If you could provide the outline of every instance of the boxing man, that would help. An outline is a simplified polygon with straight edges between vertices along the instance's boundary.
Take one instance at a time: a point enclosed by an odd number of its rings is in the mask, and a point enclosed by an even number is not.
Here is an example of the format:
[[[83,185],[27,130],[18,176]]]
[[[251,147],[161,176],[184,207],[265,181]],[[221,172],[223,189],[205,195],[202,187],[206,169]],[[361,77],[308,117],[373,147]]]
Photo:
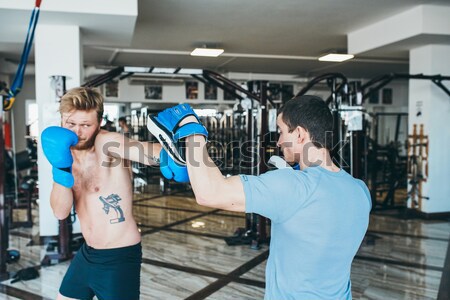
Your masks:
[[[132,215],[132,189],[129,170],[123,164],[128,160],[148,165],[159,164],[160,145],[132,140],[121,134],[100,129],[100,124],[103,114],[103,97],[97,90],[89,88],[76,88],[67,92],[61,99],[59,110],[61,114],[61,127],[57,126],[48,127],[42,132],[41,140],[44,153],[53,168],[53,186],[50,198],[51,206],[55,216],[62,220],[68,216],[74,206],[79,219],[83,236],[85,241],[71,263],[65,275],[59,290],[58,299],[92,299],[95,294],[99,300],[130,300],[139,299],[141,253],[140,234]]]

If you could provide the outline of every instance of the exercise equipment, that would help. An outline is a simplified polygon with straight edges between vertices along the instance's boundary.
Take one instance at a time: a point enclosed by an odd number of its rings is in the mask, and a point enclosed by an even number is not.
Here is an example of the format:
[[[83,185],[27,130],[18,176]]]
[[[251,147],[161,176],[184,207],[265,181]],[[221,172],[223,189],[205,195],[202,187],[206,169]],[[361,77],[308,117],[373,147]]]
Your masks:
[[[363,93],[362,99],[364,100],[370,97],[374,93],[378,92],[382,88],[388,84],[393,80],[398,79],[419,79],[430,80],[445,92],[450,97],[450,90],[441,82],[444,81],[450,80],[450,76],[443,76],[439,74],[434,75],[414,74],[390,73],[392,74],[387,74],[376,77],[361,86],[361,89]]]
[[[407,150],[408,162],[408,177],[411,188],[408,192],[408,197],[411,201],[409,206],[413,209],[418,208],[421,212],[422,206],[422,200],[430,200],[430,198],[424,195],[422,189],[422,184],[427,181],[428,175],[428,150],[429,142],[428,135],[424,135],[424,125],[420,123],[419,132],[417,130],[418,124],[413,124],[413,133],[408,136]]]
[[[17,262],[20,258],[20,252],[18,250],[14,249],[8,249],[7,252],[7,260],[6,262],[10,264],[11,263]]]
[[[16,97],[20,92],[23,85],[23,80],[28,60],[29,54],[33,45],[34,35],[36,26],[38,22],[40,10],[41,0],[35,0],[35,6],[32,12],[25,42],[20,61],[15,77],[10,89],[5,86],[2,87],[7,91],[7,95],[3,100],[3,110],[7,111],[12,108]]]
[[[330,95],[325,100],[329,106],[334,120],[332,137],[332,148],[330,152],[332,158],[335,163],[356,178],[367,180],[367,158],[365,154],[367,151],[365,112],[361,106],[362,96],[361,86],[360,82],[349,82],[343,74],[339,73],[327,73],[313,78],[310,82],[295,95],[295,97],[304,95],[319,83],[325,81],[330,91]]]
[[[149,182],[154,178],[160,181],[160,189],[161,193],[168,193],[168,186],[170,181],[161,176],[159,167],[149,167],[136,162],[131,162],[131,167],[133,178],[133,189],[135,193],[145,193]],[[155,114],[159,112],[159,110],[150,110],[149,107],[144,107],[137,109],[132,109],[130,119],[131,132],[130,137],[133,139],[141,141],[150,141],[157,142],[156,138],[151,135],[147,128],[147,116],[150,114]],[[175,185],[184,186],[179,184]]]
[[[4,156],[4,145],[3,130],[0,130],[0,280],[8,278],[7,268],[6,264],[8,255],[7,251],[9,240],[8,216],[8,212],[4,195],[5,195],[4,185],[5,173],[4,169],[5,165]],[[0,113],[0,129],[4,128],[3,127],[3,113]],[[3,112],[3,99],[0,99],[0,112]]]
[[[372,171],[375,170],[375,174],[382,167],[388,170],[388,182],[389,186],[385,197],[381,204],[381,208],[398,208],[394,202],[395,191],[401,187],[405,187],[407,182],[411,185],[411,189],[407,193],[404,200],[411,199],[411,209],[421,208],[422,203],[422,199],[429,200],[427,196],[422,195],[421,186],[424,181],[425,170],[421,166],[427,166],[428,153],[427,150],[428,137],[417,132],[417,125],[413,127],[413,134],[408,136],[407,151],[407,162],[405,156],[399,155],[400,151],[398,145],[398,130],[400,123],[400,118],[406,115],[394,113],[393,115],[397,117],[395,137],[394,141],[383,146],[379,145],[377,139],[371,141],[371,145],[372,153],[369,157],[371,168],[371,184],[369,184],[372,196],[373,208],[379,206],[377,199],[378,184],[376,176]],[[450,97],[450,90],[441,82],[450,80],[450,76],[443,76],[439,74],[433,75],[390,73],[374,78],[361,86],[362,100],[366,99],[394,80],[407,80],[411,79],[420,80],[430,80]],[[380,153],[386,157],[382,160],[386,163],[379,165],[380,160],[376,158]],[[390,113],[385,113],[375,117],[386,116]],[[418,110],[417,114],[418,116],[422,113]],[[377,124],[376,118],[374,123]],[[407,206],[404,204],[402,208]],[[424,159],[424,164],[421,163]]]
[[[55,182],[70,188],[73,186],[73,177],[71,173],[71,167],[73,159],[70,152],[70,146],[75,145],[79,138],[70,130],[57,126],[52,126],[45,129],[42,134],[42,140],[44,153],[51,162],[53,169],[52,171]],[[46,254],[41,261],[41,265],[47,266],[68,260],[73,257],[73,252],[78,250],[83,239],[75,239],[72,229],[72,225],[76,220],[76,214],[73,206],[72,211],[66,219],[58,221],[58,227],[59,233],[56,240],[50,241],[47,246],[47,250]],[[51,85],[54,91],[55,101],[59,101],[66,92],[66,76],[54,75],[52,79]],[[55,137],[59,138],[59,144],[56,142]],[[59,151],[59,156],[55,153]]]
[[[10,89],[7,86],[4,82],[0,82],[0,112],[11,110],[15,102],[15,98],[22,88],[25,71],[30,51],[32,47],[33,43],[35,29],[38,22],[41,2],[41,0],[36,0],[34,9],[33,9],[21,58],[16,75]],[[3,114],[0,114],[0,278],[5,278],[8,276],[6,267],[7,255],[7,246],[9,237],[8,220],[9,217],[7,211],[8,209],[5,197],[4,174],[4,150],[5,148],[3,132]]]
[[[372,137],[369,141],[368,154],[368,170],[370,175],[368,182],[373,203],[373,209],[381,209],[402,208],[407,205],[396,200],[396,192],[400,189],[406,189],[406,155],[402,154],[402,144],[400,140],[400,130],[402,126],[402,132],[407,132],[407,127],[408,113],[377,113],[371,114],[372,120]],[[380,137],[380,125],[385,121],[395,121],[395,130],[393,140],[390,136],[389,131],[385,136]],[[382,200],[378,201],[381,196]],[[382,141],[384,137],[385,141]]]
[[[32,227],[32,205],[37,197],[37,191],[36,187],[37,177],[37,167],[36,160],[30,156],[31,151],[27,150],[14,154],[13,150],[5,151],[4,156],[6,160],[5,169],[6,173],[5,188],[5,196],[8,212],[8,218],[9,228],[11,229],[19,227]],[[14,210],[18,209],[26,209],[26,220],[24,221],[14,220]],[[28,175],[22,175],[25,171]]]
[[[31,280],[39,277],[39,273],[37,269],[34,267],[29,267],[20,270],[16,272],[12,278],[11,282],[12,284],[17,282],[22,281]]]

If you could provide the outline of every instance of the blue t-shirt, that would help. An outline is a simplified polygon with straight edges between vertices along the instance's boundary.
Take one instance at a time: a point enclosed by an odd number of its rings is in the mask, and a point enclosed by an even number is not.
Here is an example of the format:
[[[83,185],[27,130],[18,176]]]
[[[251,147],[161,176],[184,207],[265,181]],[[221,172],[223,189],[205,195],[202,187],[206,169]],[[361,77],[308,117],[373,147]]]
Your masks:
[[[244,186],[246,201],[246,212],[257,213],[272,220],[270,250],[266,271],[266,287],[265,300],[306,299],[352,299],[350,275],[352,261],[362,241],[368,226],[371,203],[370,193],[363,181],[354,178],[343,170],[332,172],[320,167],[309,167],[302,171],[298,171],[288,168],[268,172],[260,176],[241,175],[241,180]]]

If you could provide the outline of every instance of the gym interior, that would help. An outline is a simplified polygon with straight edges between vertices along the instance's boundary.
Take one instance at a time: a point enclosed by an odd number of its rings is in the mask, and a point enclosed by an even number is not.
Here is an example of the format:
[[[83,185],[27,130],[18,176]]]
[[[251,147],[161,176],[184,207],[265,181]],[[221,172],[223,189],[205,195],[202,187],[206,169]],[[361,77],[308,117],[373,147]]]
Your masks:
[[[51,166],[42,154],[40,134],[47,126],[60,124],[59,100],[69,88],[81,86],[98,88],[105,100],[102,128],[109,131],[126,132],[135,140],[158,142],[147,129],[147,117],[179,103],[190,103],[209,132],[208,152],[224,176],[243,174],[259,175],[277,168],[268,162],[273,155],[282,155],[278,146],[277,111],[294,96],[318,95],[329,105],[334,121],[332,158],[338,166],[368,186],[372,203],[369,227],[351,266],[351,288],[353,299],[450,299],[450,160],[450,126],[446,125],[450,115],[450,5],[448,1],[403,0],[273,1],[264,0],[236,1],[80,0],[0,1],[0,101],[2,106],[0,144],[0,299],[55,299],[65,272],[83,242],[78,216],[74,211],[63,221],[53,215],[49,202],[53,182]],[[256,214],[233,212],[197,205],[191,185],[164,178],[159,169],[134,162],[130,164],[133,195],[133,214],[142,237],[142,253],[140,299],[264,299],[265,273],[271,235],[271,220]],[[191,54],[194,49],[220,50],[216,57]],[[343,61],[330,61],[322,57],[328,54],[350,55]]]

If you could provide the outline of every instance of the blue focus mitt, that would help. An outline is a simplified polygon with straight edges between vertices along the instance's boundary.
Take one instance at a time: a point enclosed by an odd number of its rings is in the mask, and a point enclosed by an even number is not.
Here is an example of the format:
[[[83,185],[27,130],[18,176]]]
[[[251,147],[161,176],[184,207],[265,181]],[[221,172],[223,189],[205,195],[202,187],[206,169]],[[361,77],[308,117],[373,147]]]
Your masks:
[[[208,137],[208,133],[205,127],[201,124],[200,120],[191,107],[187,104],[181,104],[164,110],[156,116],[148,116],[147,123],[147,128],[158,140],[171,158],[180,165],[185,166],[186,164],[184,144],[184,138],[193,135],[199,134]],[[180,122],[188,116],[194,116],[198,122],[192,122],[179,126]]]
[[[160,168],[161,172],[165,178],[170,180],[171,179],[175,180],[177,182],[183,182],[181,183],[189,182],[188,170],[186,165],[180,165],[173,160],[163,148],[160,153]]]
[[[43,152],[50,163],[53,167],[52,174],[53,172],[53,181],[68,188],[72,188],[74,184],[74,179],[71,170],[73,160],[70,148],[78,143],[78,136],[72,131],[62,127],[53,126],[45,128],[41,135],[41,140]]]

